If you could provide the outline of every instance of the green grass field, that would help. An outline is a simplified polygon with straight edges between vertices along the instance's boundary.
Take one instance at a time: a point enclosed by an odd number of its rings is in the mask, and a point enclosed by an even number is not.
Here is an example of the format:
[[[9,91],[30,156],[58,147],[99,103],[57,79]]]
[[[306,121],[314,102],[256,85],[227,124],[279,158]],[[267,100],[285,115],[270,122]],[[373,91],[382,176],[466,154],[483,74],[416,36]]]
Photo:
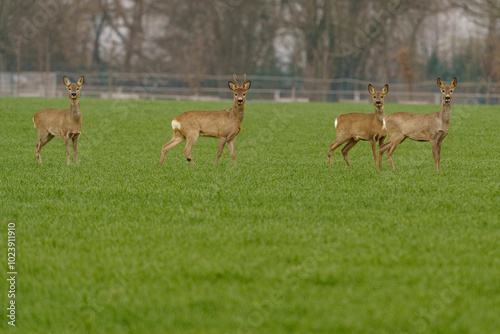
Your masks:
[[[450,133],[442,145],[441,172],[436,173],[429,143],[403,142],[393,154],[397,170],[392,172],[385,156],[381,173],[374,167],[369,142],[361,142],[348,153],[353,167],[346,167],[339,149],[335,151],[332,167],[327,167],[327,149],[335,138],[334,119],[343,112],[373,112],[372,104],[278,104],[253,102],[249,96],[243,128],[236,141],[237,168],[233,168],[227,147],[217,167],[213,167],[218,140],[200,137],[192,153],[197,166],[191,167],[182,155],[183,143],[168,152],[163,168],[158,166],[161,146],[171,139],[170,120],[183,111],[197,109],[215,110],[230,107],[232,102],[208,103],[156,101],[107,101],[82,98],[83,131],[79,141],[79,165],[66,166],[64,141],[57,137],[42,149],[43,167],[36,164],[35,151],[37,135],[31,120],[36,111],[48,107],[67,108],[67,99],[0,98],[0,126],[1,264],[3,283],[7,276],[7,223],[16,223],[16,329],[7,324],[7,285],[1,284],[2,333],[422,333],[496,333],[500,327],[499,135],[500,113],[497,106],[453,106]],[[386,104],[387,115],[396,111],[435,112],[440,106],[410,106]]]

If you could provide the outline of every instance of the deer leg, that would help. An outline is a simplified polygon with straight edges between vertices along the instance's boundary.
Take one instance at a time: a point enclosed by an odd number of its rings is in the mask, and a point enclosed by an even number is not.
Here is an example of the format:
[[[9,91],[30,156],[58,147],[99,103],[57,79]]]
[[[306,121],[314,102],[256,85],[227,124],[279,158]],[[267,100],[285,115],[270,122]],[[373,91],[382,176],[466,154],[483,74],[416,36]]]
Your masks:
[[[233,138],[232,140],[228,141],[227,144],[230,150],[230,152],[233,162],[233,166],[236,167],[235,147],[235,143]]]
[[[79,135],[74,135],[76,136],[72,138],[73,150],[74,160],[75,164],[79,163],[77,161],[77,143]]]
[[[372,148],[372,152],[374,160],[374,165],[376,168],[377,164],[377,155],[376,150],[377,152],[376,147],[376,139],[374,138],[373,137],[370,141],[371,146]]]
[[[348,139],[341,140],[340,141],[338,137],[331,145],[329,149],[328,157],[329,157],[328,165],[330,166],[332,161],[332,159],[333,151],[347,141]]]
[[[392,145],[392,141],[388,141],[388,142],[383,144],[379,146],[379,155],[383,155],[384,152],[389,149]]]
[[[386,138],[386,136],[381,136],[383,137],[380,137],[378,141],[379,141],[378,151],[377,154],[379,153],[380,149],[380,147],[384,145],[384,142]]]
[[[342,149],[341,151],[343,155],[345,161],[349,168],[351,165],[350,163],[347,155],[348,151],[358,143],[359,142],[354,139],[352,137]]]
[[[442,143],[447,135],[446,133],[442,133],[442,134],[438,140],[437,142],[438,158],[438,162],[437,162],[439,170],[440,170],[440,163],[441,147]]]
[[[392,169],[395,170],[395,167],[393,162],[392,155],[394,151],[401,142],[404,141],[405,137],[399,137],[395,138],[389,142],[388,143],[392,142],[390,147],[387,152],[388,160],[390,164]]]
[[[192,165],[194,165],[195,164],[191,156],[191,151],[193,147],[197,140],[198,136],[192,135],[187,137],[186,138],[187,142],[184,150],[184,154],[188,162]]]
[[[379,144],[377,152],[377,155],[379,156],[379,160],[378,167],[380,171],[381,169],[381,157],[380,150],[383,145],[386,138],[387,137],[383,136],[379,138]],[[375,163],[376,165],[376,160]]]
[[[392,147],[392,143],[393,142],[389,141],[388,142],[382,145],[379,145],[379,160],[378,165],[379,170],[382,170],[382,159],[383,155],[386,150],[390,149],[391,145]]]
[[[172,148],[182,142],[186,139],[180,132],[175,131],[173,136],[171,140],[162,147],[160,160],[159,165],[162,166],[163,164],[166,153]]]
[[[218,149],[216,159],[214,165],[215,166],[217,166],[218,162],[219,159],[222,153],[224,146],[225,145],[227,141],[226,137],[221,137],[219,138],[219,142]]]
[[[440,162],[441,150],[442,140],[440,140],[437,145],[438,153],[438,162],[437,160],[439,171],[440,169]]]
[[[430,141],[432,151],[435,163],[436,171],[439,171],[440,169],[440,165],[439,146],[439,138],[438,140],[434,140]]]
[[[64,137],[66,150],[67,163],[68,167],[70,164],[70,155],[69,140],[70,140],[68,135],[67,135]]]
[[[39,133],[39,137],[38,141],[36,145],[36,155],[38,162],[41,166],[42,163],[41,158],[41,151],[42,147],[46,144],[52,139],[54,138],[54,135],[51,134],[47,132],[43,133]]]

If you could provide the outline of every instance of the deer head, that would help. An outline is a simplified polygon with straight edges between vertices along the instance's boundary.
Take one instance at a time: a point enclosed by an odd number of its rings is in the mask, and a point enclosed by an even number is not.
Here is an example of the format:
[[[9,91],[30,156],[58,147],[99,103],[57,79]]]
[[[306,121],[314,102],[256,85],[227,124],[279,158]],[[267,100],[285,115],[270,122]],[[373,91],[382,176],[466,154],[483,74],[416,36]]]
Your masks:
[[[384,98],[385,96],[388,92],[389,88],[388,84],[385,85],[380,92],[377,92],[374,87],[370,84],[368,86],[368,90],[369,92],[372,96],[373,102],[375,107],[379,109],[383,107],[384,105]]]
[[[450,85],[445,85],[441,79],[442,78],[437,78],[437,84],[440,88],[442,92],[442,98],[443,104],[451,104],[452,98],[452,94],[454,89],[457,85],[457,79],[456,77],[451,81]]]
[[[246,101],[246,92],[249,88],[250,90],[251,82],[251,81],[244,82],[246,81],[246,74],[244,74],[243,80],[241,86],[238,86],[236,74],[233,74],[234,83],[230,81],[228,81],[228,85],[231,90],[233,91],[234,95],[234,103],[240,105],[244,105]]]
[[[78,100],[80,96],[80,89],[84,82],[84,77],[82,76],[78,79],[76,83],[71,83],[71,81],[65,76],[64,75],[63,80],[63,81],[69,92],[69,98],[72,100]]]

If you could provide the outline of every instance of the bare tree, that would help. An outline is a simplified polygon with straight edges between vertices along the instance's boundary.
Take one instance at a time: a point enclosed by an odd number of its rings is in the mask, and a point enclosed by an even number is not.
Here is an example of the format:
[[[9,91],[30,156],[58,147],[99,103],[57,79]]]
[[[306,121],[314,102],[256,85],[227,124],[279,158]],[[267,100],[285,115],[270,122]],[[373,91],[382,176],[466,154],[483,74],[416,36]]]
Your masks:
[[[485,30],[483,49],[467,50],[473,59],[481,59],[483,75],[489,80],[500,80],[500,34],[498,26],[500,15],[500,0],[422,0],[418,1],[406,0],[395,1],[377,0],[338,1],[320,0],[189,0],[65,0],[64,5],[58,0],[22,0],[18,1],[0,0],[0,70],[73,70],[85,68],[102,70],[111,64],[119,71],[165,71],[185,74],[187,84],[196,89],[206,75],[232,73],[279,74],[283,71],[309,79],[305,88],[315,93],[310,97],[326,101],[328,90],[334,88],[360,89],[360,87],[335,87],[329,84],[331,78],[338,77],[360,78],[377,82],[409,79],[409,67],[413,72],[413,80],[423,79],[428,58],[426,46],[433,42],[439,58],[451,47],[443,45],[441,35],[452,36],[452,29],[436,34],[435,14],[457,9],[475,19]],[[280,50],[287,49],[285,57]]]
[[[403,76],[408,86],[408,90],[410,95],[410,100],[412,99],[413,91],[414,72],[411,59],[411,52],[409,46],[406,46],[399,49],[394,57],[397,61],[400,67]]]
[[[142,47],[144,39],[143,22],[144,18],[150,3],[146,0],[130,0],[127,4],[119,0],[113,0],[100,3],[102,12],[108,23],[118,37],[124,49],[124,55],[123,68],[128,71],[132,69],[134,59],[144,57],[142,51]]]

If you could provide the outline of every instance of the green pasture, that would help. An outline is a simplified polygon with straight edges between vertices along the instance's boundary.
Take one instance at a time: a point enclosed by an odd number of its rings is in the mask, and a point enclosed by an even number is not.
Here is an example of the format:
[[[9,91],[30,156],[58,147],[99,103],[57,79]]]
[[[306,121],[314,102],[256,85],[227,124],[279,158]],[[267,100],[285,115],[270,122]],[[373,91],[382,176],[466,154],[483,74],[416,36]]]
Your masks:
[[[394,152],[395,171],[391,171],[385,155],[381,172],[374,167],[369,142],[361,142],[349,152],[352,169],[346,166],[339,149],[335,151],[332,166],[328,168],[328,148],[335,138],[334,119],[340,114],[350,112],[373,112],[372,104],[281,104],[253,102],[250,94],[241,131],[236,140],[236,169],[226,147],[217,167],[213,167],[218,140],[200,137],[192,152],[196,165],[192,168],[182,155],[183,143],[167,153],[164,166],[158,167],[161,147],[171,138],[171,120],[182,111],[197,109],[217,110],[230,107],[232,102],[111,101],[82,98],[83,131],[79,141],[79,164],[67,166],[63,139],[55,138],[42,149],[43,166],[38,166],[35,156],[36,133],[31,120],[36,111],[49,107],[67,108],[68,99],[0,98],[0,218],[0,266],[4,284],[7,278],[7,223],[16,224],[16,328],[7,325],[7,283],[1,286],[1,333],[419,333],[496,333],[500,327],[500,226],[499,221],[500,111],[498,106],[453,105],[450,133],[442,145],[441,171],[436,173],[429,143],[406,141]],[[440,110],[438,105],[411,106],[386,103],[386,112],[407,111],[427,113]]]

